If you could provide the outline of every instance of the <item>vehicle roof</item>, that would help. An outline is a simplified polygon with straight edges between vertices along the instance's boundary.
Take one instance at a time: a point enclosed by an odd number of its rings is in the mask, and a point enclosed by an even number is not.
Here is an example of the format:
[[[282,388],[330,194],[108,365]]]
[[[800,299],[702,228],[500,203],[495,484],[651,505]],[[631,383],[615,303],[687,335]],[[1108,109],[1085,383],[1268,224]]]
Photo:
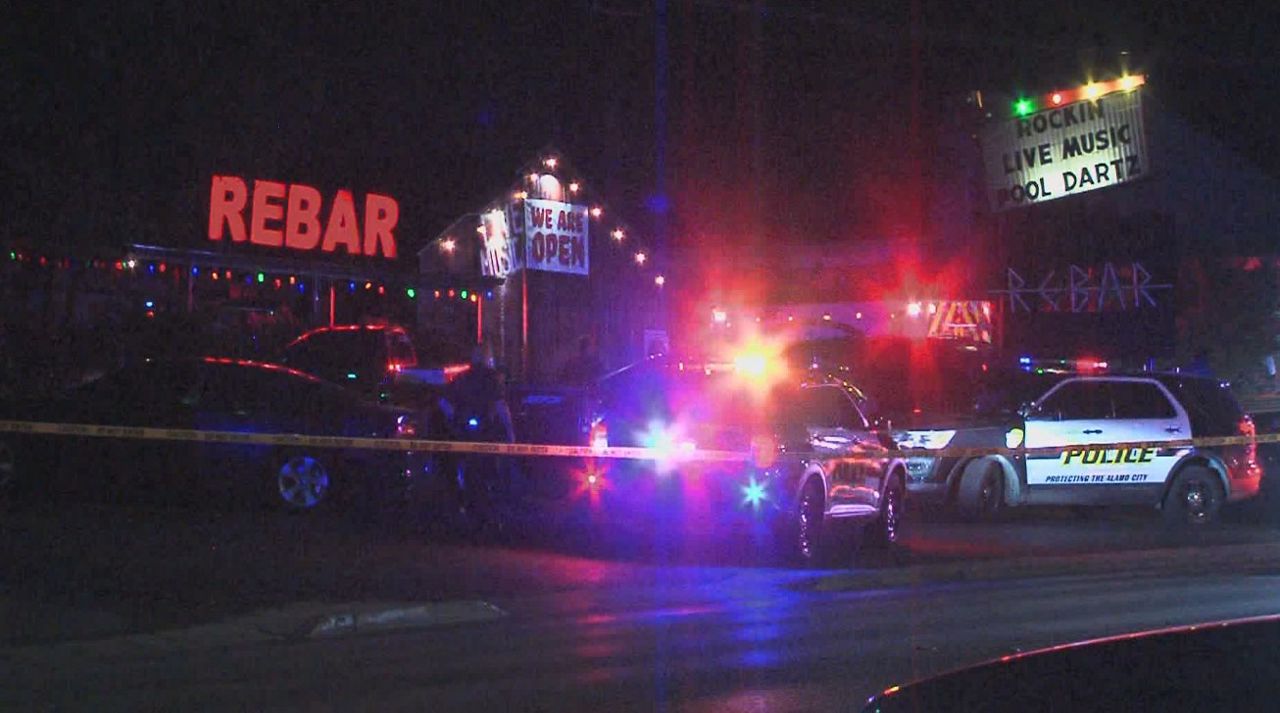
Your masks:
[[[333,325],[317,327],[304,332],[289,342],[284,348],[287,349],[318,334],[336,332],[380,332],[403,333],[407,334],[407,330],[403,327],[396,325],[373,324],[365,325],[353,324],[351,325]]]
[[[269,362],[227,357],[206,356],[198,360],[205,363],[234,366],[249,369],[257,369],[285,373],[315,383],[327,383],[315,376],[287,366]]]
[[[734,364],[727,362],[700,358],[694,359],[682,359],[663,355],[634,362],[602,376],[598,379],[598,383],[604,384],[613,379],[641,373],[646,371],[673,377],[685,376],[692,378],[700,374],[709,376],[734,373]],[[782,388],[803,388],[821,386],[838,386],[858,395],[864,394],[864,390],[828,369],[808,369],[796,371],[793,377],[778,385]]]

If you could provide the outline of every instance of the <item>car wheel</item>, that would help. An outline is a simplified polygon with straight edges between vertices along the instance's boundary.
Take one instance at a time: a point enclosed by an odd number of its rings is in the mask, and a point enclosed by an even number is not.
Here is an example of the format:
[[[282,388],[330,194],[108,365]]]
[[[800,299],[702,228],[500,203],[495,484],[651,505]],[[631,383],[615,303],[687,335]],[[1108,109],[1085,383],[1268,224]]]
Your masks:
[[[890,478],[884,493],[878,518],[870,525],[865,542],[871,546],[881,550],[892,550],[897,548],[901,534],[901,522],[904,509],[904,495],[902,486],[899,479],[895,476]]]
[[[329,473],[317,459],[306,455],[294,455],[284,462],[275,475],[275,491],[279,497],[277,502],[290,510],[301,511],[314,509],[327,500],[330,494],[332,483]]]
[[[1199,466],[1190,466],[1179,471],[1165,497],[1162,507],[1162,513],[1165,521],[1168,525],[1176,527],[1202,527],[1215,523],[1219,517],[1224,498],[1223,488],[1217,476],[1209,469]]]
[[[832,534],[825,519],[824,494],[820,479],[814,479],[804,487],[794,512],[794,522],[791,529],[793,538],[792,551],[794,560],[798,565],[815,567],[826,565],[830,558],[830,541]]]
[[[998,463],[990,462],[977,462],[965,468],[957,495],[957,504],[962,515],[967,519],[973,521],[987,521],[995,519],[1004,509],[1004,474]]]

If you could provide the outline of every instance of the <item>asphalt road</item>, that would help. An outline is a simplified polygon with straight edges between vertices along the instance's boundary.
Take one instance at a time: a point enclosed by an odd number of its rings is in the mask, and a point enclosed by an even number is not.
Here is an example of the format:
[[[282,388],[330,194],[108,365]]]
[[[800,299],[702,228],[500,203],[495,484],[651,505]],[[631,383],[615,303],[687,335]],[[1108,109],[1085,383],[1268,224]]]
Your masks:
[[[642,710],[737,711],[848,710],[887,685],[1015,651],[1131,630],[1276,611],[1277,575],[1218,576],[1187,578],[1074,577],[991,584],[942,585],[816,595],[796,592],[786,586],[798,576],[787,572],[733,571],[666,572],[647,586],[598,586],[550,594],[498,599],[507,616],[494,621],[318,641],[138,637],[90,644],[27,648],[4,653],[0,707],[17,710],[54,709],[561,710]]]
[[[914,520],[903,567],[805,572],[751,564],[750,549],[723,542],[698,546],[672,537],[605,542],[566,534],[549,542],[469,545],[415,530],[330,515],[312,518],[189,510],[80,506],[9,511],[0,523],[0,596],[6,635],[0,651],[0,709],[112,709],[715,710],[770,711],[854,708],[884,686],[1017,650],[1139,629],[1280,611],[1280,531],[1256,518],[1241,515],[1203,537],[1169,537],[1149,513],[1107,513],[1083,518],[1069,511],[1037,513],[990,526]],[[300,625],[342,607],[425,602],[440,608],[482,602],[502,615],[475,620],[442,616],[397,632],[373,628],[329,639],[306,638]]]

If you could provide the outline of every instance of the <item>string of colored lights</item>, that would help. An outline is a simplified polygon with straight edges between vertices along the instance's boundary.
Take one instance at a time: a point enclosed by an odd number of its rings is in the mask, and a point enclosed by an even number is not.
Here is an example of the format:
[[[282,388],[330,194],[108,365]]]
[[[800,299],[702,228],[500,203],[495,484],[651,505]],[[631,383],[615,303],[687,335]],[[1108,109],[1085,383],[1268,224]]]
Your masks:
[[[68,270],[75,266],[128,275],[153,275],[172,274],[176,271],[187,270],[192,280],[206,279],[211,283],[226,283],[236,279],[237,271],[223,266],[193,264],[163,261],[141,261],[134,258],[109,259],[97,258],[86,259],[31,253],[24,249],[12,248],[8,251],[8,262],[40,268]],[[269,280],[272,289],[284,289],[286,285],[295,288],[301,293],[307,293],[307,282],[296,274],[266,270],[248,270],[239,273],[245,284],[266,286]],[[481,290],[454,288],[432,290],[434,299],[455,298],[476,303],[481,297]],[[388,287],[385,282],[347,280],[347,292],[370,291],[385,297]],[[420,289],[413,285],[404,285],[400,293],[407,299],[416,300]],[[483,299],[494,300],[494,292],[490,289],[483,291]]]
[[[1146,75],[1126,75],[1113,80],[1098,82],[1089,82],[1076,88],[1055,90],[1036,97],[1020,97],[1013,102],[1012,111],[1015,117],[1024,118],[1043,110],[1056,108],[1082,101],[1096,101],[1111,93],[1131,91],[1146,84]]]
[[[571,179],[566,183],[561,177],[556,169],[563,169],[563,162],[555,156],[546,156],[540,159],[541,169],[529,170],[525,176],[526,183],[535,187],[544,176],[550,176],[556,180],[558,184],[565,186],[572,197],[579,197],[586,191],[583,182],[579,179]],[[631,256],[631,261],[642,270],[651,264],[651,250],[633,235],[625,225],[616,224],[609,232],[612,245],[619,247],[634,245],[634,251]],[[458,249],[458,238],[451,234],[440,239],[439,247],[443,252],[451,254]],[[591,218],[598,221],[602,220],[606,212],[604,206],[593,203],[587,212]],[[529,191],[524,187],[519,187],[510,194],[513,201],[522,202],[530,197]],[[661,289],[666,283],[666,276],[657,274],[654,279],[654,285]],[[499,206],[491,205],[485,210],[501,210]],[[477,226],[477,233],[484,233],[484,226]]]

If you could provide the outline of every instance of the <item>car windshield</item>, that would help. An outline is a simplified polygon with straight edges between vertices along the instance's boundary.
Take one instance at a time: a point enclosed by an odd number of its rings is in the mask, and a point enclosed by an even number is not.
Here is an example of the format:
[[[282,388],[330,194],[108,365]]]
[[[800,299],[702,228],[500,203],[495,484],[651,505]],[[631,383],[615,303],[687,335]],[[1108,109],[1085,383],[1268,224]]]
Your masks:
[[[632,444],[643,445],[652,439],[653,432],[677,424],[691,436],[689,440],[703,447],[724,448],[745,448],[753,436],[786,421],[792,410],[799,388],[779,385],[763,393],[744,381],[741,375],[721,364],[708,368],[691,362],[683,367],[675,364],[655,366],[643,364],[601,380],[597,390],[605,419],[632,433],[616,433],[616,437]]]
[[[1274,627],[1217,626],[1230,619],[1280,614],[1280,3],[1069,0],[491,0],[483,2],[18,2],[2,15],[0,241],[0,710],[777,711],[850,710],[998,709],[1273,710]],[[928,699],[911,683],[988,661],[977,685],[946,677]],[[1186,625],[1198,628],[1158,646],[1133,634]],[[1118,681],[1147,688],[1108,696]]]

